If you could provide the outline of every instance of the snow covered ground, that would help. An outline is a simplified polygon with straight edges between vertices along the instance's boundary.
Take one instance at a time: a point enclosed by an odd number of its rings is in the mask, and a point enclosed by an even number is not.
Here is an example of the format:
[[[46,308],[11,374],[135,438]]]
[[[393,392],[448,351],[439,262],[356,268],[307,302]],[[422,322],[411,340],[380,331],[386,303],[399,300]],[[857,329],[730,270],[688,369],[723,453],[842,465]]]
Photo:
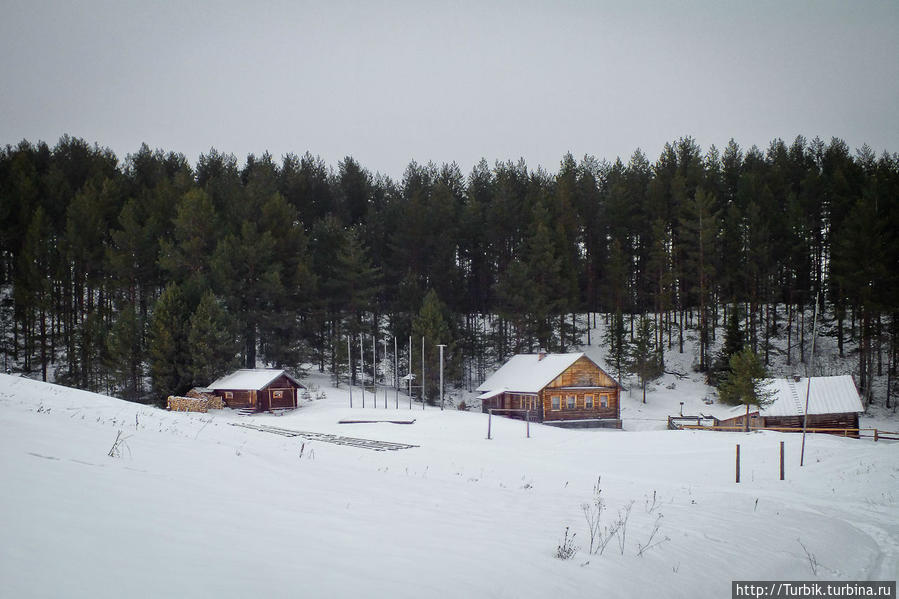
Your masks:
[[[529,440],[522,422],[494,418],[492,440],[486,440],[487,416],[479,413],[382,407],[349,409],[345,390],[328,387],[325,377],[311,377],[328,395],[286,415],[241,417],[229,410],[200,414],[174,413],[22,378],[0,375],[0,597],[70,596],[511,597],[575,596],[623,597],[687,597],[728,596],[733,579],[896,579],[899,574],[899,443],[810,436],[804,468],[799,468],[800,436],[766,432],[746,434],[653,430],[685,400],[685,414],[702,408],[702,386],[687,378],[670,390],[660,384],[643,407],[634,391],[623,412],[626,430],[564,430],[532,424]],[[590,501],[599,476],[607,526],[633,501],[622,545],[614,538],[601,555],[589,555],[587,529],[581,505]],[[418,448],[382,452],[286,437],[233,426],[236,421],[411,444]],[[569,561],[553,557],[567,526],[581,550]],[[411,418],[415,424],[337,424],[341,418]],[[786,481],[777,480],[779,441],[787,443]],[[734,444],[741,443],[742,483],[734,483]],[[107,456],[119,430],[126,436],[119,458]],[[638,555],[658,523],[655,546]]]

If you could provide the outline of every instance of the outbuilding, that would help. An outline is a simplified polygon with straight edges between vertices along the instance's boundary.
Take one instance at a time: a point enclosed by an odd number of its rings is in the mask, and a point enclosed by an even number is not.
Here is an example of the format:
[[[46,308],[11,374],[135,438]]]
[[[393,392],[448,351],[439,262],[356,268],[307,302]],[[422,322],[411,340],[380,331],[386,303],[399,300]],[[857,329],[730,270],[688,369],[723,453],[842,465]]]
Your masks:
[[[807,398],[808,408],[808,417],[806,425],[807,429],[836,429],[850,436],[857,436],[860,415],[864,409],[852,377],[848,374],[838,376],[773,378],[765,380],[765,387],[774,393],[772,403],[749,414],[749,427],[802,430]],[[734,408],[741,413],[719,422],[719,426],[746,426],[745,407]]]
[[[547,354],[542,352],[535,354],[519,354],[514,356],[478,387],[484,413],[492,409],[495,414],[510,416],[563,427],[602,427],[621,428],[620,411],[620,393],[622,386],[584,353]]]
[[[240,369],[215,381],[208,386],[209,390],[221,398],[226,406],[232,408],[248,408],[260,411],[267,411],[278,408],[297,408],[298,389],[306,389],[299,381],[282,369]]]

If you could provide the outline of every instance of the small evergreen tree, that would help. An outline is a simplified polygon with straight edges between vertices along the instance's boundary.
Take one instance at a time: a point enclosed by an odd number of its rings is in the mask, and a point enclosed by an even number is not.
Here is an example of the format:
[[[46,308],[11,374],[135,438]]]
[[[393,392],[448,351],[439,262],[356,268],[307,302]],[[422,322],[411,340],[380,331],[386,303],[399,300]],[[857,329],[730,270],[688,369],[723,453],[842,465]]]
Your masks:
[[[238,349],[235,339],[233,322],[228,316],[211,291],[205,291],[196,309],[190,318],[187,336],[187,350],[189,361],[189,373],[192,385],[204,387],[239,364]]]
[[[187,310],[181,289],[175,283],[170,283],[160,296],[155,305],[149,332],[149,356],[153,390],[156,395],[156,402],[160,405],[165,405],[168,395],[181,393],[189,387],[190,377],[188,369],[189,359],[187,355]]]
[[[627,366],[627,348],[626,331],[623,316],[620,310],[616,310],[612,317],[611,323],[604,335],[603,340],[608,348],[608,352],[605,359],[606,364],[617,373],[617,377],[620,383],[623,371]]]
[[[643,316],[640,320],[634,341],[627,346],[627,362],[628,370],[638,376],[642,389],[642,402],[646,404],[646,384],[661,375],[663,368],[661,353],[653,347],[654,333],[654,326],[650,318]]]
[[[143,324],[134,305],[129,303],[121,308],[110,332],[106,339],[106,366],[109,370],[116,385],[121,391],[124,398],[133,401],[139,401],[142,393],[143,366],[142,362],[143,348]]]
[[[420,312],[413,320],[413,336],[416,340],[424,336],[427,349],[426,356],[426,379],[422,381],[424,396],[428,398],[430,404],[434,405],[439,397],[439,377],[440,361],[438,344],[443,344],[447,346],[444,350],[444,380],[448,379],[448,374],[454,370],[455,343],[453,342],[450,324],[445,313],[445,307],[439,299],[436,293],[432,288],[424,298]]]
[[[767,376],[766,370],[757,356],[748,345],[730,359],[730,372],[719,387],[719,397],[722,402],[732,405],[746,405],[746,430],[749,430],[749,414],[750,406],[756,406],[760,409],[774,401],[774,391],[767,388],[764,380]]]
[[[713,366],[708,373],[707,380],[710,385],[717,386],[731,371],[730,362],[731,358],[742,350],[745,344],[744,333],[740,325],[740,311],[738,305],[734,304],[730,311],[726,325],[724,342]]]

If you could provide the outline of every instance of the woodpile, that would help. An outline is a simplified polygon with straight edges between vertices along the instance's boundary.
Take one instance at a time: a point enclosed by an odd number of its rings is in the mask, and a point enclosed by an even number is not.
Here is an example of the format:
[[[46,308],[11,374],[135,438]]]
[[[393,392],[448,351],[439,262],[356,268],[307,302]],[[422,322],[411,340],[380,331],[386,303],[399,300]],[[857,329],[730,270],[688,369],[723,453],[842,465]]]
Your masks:
[[[193,388],[185,395],[189,398],[200,399],[206,400],[207,404],[207,409],[224,409],[224,403],[222,397],[219,396],[209,391],[198,388]]]
[[[167,402],[167,409],[171,411],[200,412],[205,413],[210,409],[221,409],[221,399],[218,400],[219,407],[215,408],[207,398],[200,398],[177,396],[169,396]]]

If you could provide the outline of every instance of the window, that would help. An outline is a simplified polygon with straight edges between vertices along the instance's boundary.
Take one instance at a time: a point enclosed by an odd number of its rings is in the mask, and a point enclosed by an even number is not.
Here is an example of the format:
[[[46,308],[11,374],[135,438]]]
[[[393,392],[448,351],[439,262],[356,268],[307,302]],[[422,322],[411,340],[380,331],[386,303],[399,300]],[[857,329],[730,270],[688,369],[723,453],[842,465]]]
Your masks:
[[[600,407],[608,407],[609,405],[609,396],[605,394],[601,395],[600,396]]]
[[[594,405],[594,399],[593,395],[586,395],[585,398],[585,408],[588,409],[593,409]]]
[[[283,398],[283,391],[281,390],[277,390],[273,391],[273,398],[275,399],[279,399]]]
[[[225,394],[224,395],[225,399],[233,399],[233,392],[227,391],[223,393]]]
[[[552,410],[560,410],[560,408],[561,396],[557,395],[553,395],[552,397],[551,395],[551,402]]]
[[[574,395],[568,395],[566,398],[567,409],[575,409],[576,401],[576,396]]]

